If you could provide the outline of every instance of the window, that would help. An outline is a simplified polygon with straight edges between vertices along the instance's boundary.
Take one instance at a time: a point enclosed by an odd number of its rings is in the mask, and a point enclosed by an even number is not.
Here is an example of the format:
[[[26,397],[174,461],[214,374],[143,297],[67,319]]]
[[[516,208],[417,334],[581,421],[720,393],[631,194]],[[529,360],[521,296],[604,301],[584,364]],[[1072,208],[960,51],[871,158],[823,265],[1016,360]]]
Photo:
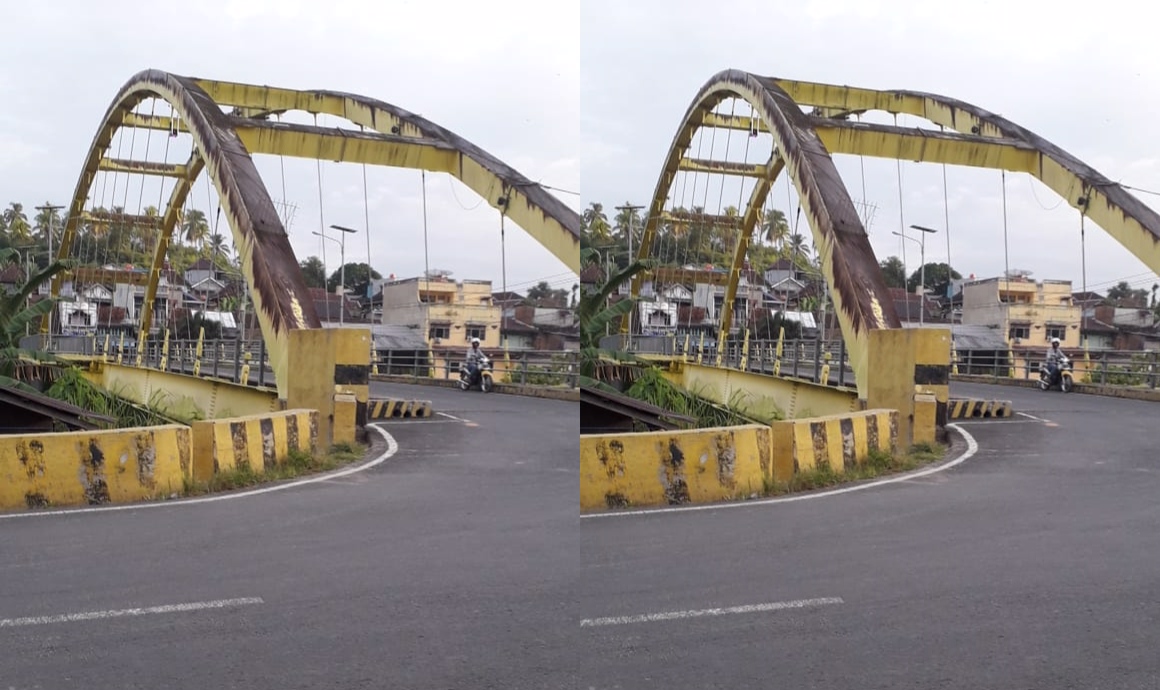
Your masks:
[[[474,338],[478,338],[482,341],[485,338],[486,326],[468,326],[466,329],[466,337],[468,341]]]
[[[1023,325],[1011,326],[1009,333],[1009,339],[1013,340],[1018,339],[1025,339],[1029,338],[1030,332],[1029,326]]]
[[[450,327],[447,325],[435,325],[430,327],[429,334],[429,339],[433,340],[438,339],[445,339],[449,338],[450,332]]]
[[[1054,338],[1064,339],[1066,334],[1066,326],[1048,326],[1046,329],[1046,336],[1049,341]]]

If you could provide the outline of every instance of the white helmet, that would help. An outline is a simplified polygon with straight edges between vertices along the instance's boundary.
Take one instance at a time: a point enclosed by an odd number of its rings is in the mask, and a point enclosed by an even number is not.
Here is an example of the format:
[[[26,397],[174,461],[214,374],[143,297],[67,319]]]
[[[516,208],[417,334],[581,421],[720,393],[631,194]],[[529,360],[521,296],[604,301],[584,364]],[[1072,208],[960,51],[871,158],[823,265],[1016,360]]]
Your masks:
[[[471,344],[474,345],[479,345],[481,340],[477,337],[473,338],[472,337]]]
[[[1057,337],[1053,338],[1052,337],[1051,343],[1053,346],[1061,344],[1060,343],[1060,339]]]

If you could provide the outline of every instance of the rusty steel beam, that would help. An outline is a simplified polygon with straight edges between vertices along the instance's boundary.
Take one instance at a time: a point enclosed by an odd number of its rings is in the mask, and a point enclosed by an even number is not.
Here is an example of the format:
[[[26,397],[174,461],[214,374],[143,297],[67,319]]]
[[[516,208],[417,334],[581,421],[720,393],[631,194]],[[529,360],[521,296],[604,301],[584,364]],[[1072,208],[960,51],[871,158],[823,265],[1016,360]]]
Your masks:
[[[755,114],[768,125],[775,145],[798,191],[801,207],[812,231],[814,242],[822,259],[823,272],[831,288],[831,294],[861,395],[865,397],[869,333],[872,329],[901,327],[887,286],[855,207],[811,119],[787,93],[773,82],[738,70],[726,70],[714,76],[700,89],[687,110],[673,140],[656,188],[638,253],[639,257],[649,257],[661,213],[683,156],[708,113],[725,100],[740,97],[753,106]],[[639,295],[642,276],[636,275],[632,282],[632,295]],[[631,327],[626,318],[622,327]]]
[[[686,212],[666,212],[661,214],[661,221],[666,223],[688,225],[698,225],[740,227],[743,220],[741,216],[714,215],[710,214]]]
[[[759,178],[764,174],[766,165],[758,163],[744,163],[729,161],[720,161],[705,159],[682,158],[678,164],[678,169],[689,172],[715,174]]]
[[[73,197],[58,256],[68,258],[79,220],[103,154],[131,111],[144,100],[159,97],[171,105],[194,139],[194,144],[218,190],[221,209],[230,226],[264,338],[281,397],[286,396],[289,330],[322,327],[280,218],[248,152],[237,135],[231,120],[193,79],[150,69],[133,76],[117,93],[98,127]],[[52,295],[59,295],[62,276],[58,274],[53,280]],[[48,317],[42,321],[42,332],[47,332],[51,325]]]
[[[189,176],[190,172],[187,166],[179,164],[174,164],[146,161],[140,161],[124,159],[102,158],[97,166],[99,170],[117,173],[130,173],[177,178],[181,179]]]
[[[198,79],[197,84],[220,106],[242,108],[244,112],[283,112],[298,111],[336,116],[378,133],[413,139],[438,141],[451,146],[461,154],[459,167],[453,174],[495,208],[501,211],[575,272],[579,273],[580,214],[566,205],[541,185],[529,179],[496,157],[464,138],[419,115],[385,102],[353,94],[326,90],[295,90],[240,83]]]
[[[767,77],[759,78],[785,91],[789,97],[802,106],[884,112],[917,116],[956,132],[989,138],[1014,141],[1033,147],[1037,153],[1037,162],[1029,172],[1102,228],[1153,271],[1160,274],[1160,215],[1123,187],[1055,144],[1004,117],[958,99],[919,91],[869,89]]]
[[[452,146],[443,142],[426,138],[414,138],[290,123],[282,123],[238,118],[233,121],[235,130],[243,143],[251,153],[266,154],[427,170],[427,171],[452,173],[459,168],[461,154]]]
[[[183,121],[166,116],[144,115],[133,112],[127,112],[122,117],[122,126],[127,127],[159,131],[189,133],[189,129]]]
[[[83,222],[105,225],[117,225],[139,227],[160,227],[162,216],[155,216],[98,211],[94,210],[80,213],[80,218]]]

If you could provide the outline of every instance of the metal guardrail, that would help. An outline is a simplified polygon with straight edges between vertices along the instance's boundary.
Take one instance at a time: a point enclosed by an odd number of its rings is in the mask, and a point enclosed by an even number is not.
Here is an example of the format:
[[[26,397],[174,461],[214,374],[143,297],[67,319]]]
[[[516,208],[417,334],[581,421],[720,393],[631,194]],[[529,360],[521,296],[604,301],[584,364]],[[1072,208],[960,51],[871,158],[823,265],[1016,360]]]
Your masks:
[[[759,373],[779,375],[842,386],[853,386],[855,382],[843,341],[811,339],[784,340],[779,351],[777,340],[728,341],[720,350],[714,346],[700,347],[696,340],[684,338],[634,337],[630,351],[641,355],[652,354],[682,356],[705,365],[727,367]],[[1070,351],[1077,382],[1111,386],[1158,388],[1160,384],[1160,351],[1093,350],[1085,352]],[[1031,354],[987,351],[962,350],[952,353],[952,372],[960,374],[1022,379],[1037,379],[1045,353],[1036,352]]]
[[[275,385],[263,340],[204,340],[191,339],[148,340],[139,352],[134,342],[122,342],[118,339],[98,337],[53,338],[49,351],[60,354],[79,354],[101,357],[117,363],[179,373],[187,373],[262,387]],[[579,378],[579,351],[537,351],[519,350],[495,353],[484,351],[494,361],[496,381],[515,384],[577,387]],[[449,379],[458,377],[462,355],[445,359],[426,352],[380,350],[372,353],[372,373]]]

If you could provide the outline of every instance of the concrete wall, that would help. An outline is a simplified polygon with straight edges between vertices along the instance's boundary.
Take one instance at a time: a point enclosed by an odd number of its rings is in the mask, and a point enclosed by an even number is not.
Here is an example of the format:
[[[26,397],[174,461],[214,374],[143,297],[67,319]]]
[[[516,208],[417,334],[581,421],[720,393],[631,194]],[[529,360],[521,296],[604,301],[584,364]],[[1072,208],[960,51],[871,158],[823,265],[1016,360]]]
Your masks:
[[[94,361],[84,373],[87,378],[102,388],[142,405],[154,405],[169,417],[183,421],[265,413],[279,408],[277,391],[184,374],[104,362]]]
[[[0,436],[0,509],[7,510],[56,506],[98,505],[160,498],[183,491],[183,481],[191,466],[191,429],[180,424],[154,427],[17,436]]]
[[[198,422],[192,425],[192,478],[196,481],[207,481],[216,473],[246,466],[256,473],[260,473],[279,464],[284,463],[290,452],[296,450],[311,453],[318,447],[318,412],[314,410],[290,410],[283,412]]]
[[[788,482],[795,474],[826,466],[840,474],[866,461],[872,451],[892,452],[898,448],[898,412],[893,410],[870,410],[861,412],[756,425],[665,432],[582,435],[580,439],[580,500],[582,512],[621,508],[704,503],[745,498],[760,493],[773,482]]]

